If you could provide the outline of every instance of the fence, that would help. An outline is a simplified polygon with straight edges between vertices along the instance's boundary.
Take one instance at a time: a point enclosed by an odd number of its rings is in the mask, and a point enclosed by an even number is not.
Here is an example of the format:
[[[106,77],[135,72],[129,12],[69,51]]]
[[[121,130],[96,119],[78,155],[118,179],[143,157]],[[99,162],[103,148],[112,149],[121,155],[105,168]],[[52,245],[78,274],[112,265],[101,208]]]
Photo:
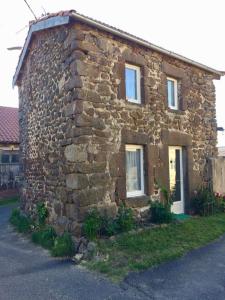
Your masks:
[[[211,159],[211,168],[212,180],[212,184],[214,192],[216,192],[225,195],[225,157],[219,157]]]
[[[5,164],[0,164],[0,190],[13,189],[17,188],[19,184],[20,165],[16,163],[11,164],[7,164],[3,163]]]

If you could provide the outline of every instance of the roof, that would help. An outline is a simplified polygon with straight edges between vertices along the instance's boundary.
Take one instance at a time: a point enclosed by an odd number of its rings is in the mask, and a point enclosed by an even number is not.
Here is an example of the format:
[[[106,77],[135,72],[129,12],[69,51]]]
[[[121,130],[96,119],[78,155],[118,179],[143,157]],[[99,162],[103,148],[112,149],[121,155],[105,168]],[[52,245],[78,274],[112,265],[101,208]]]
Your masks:
[[[218,156],[225,156],[225,146],[220,146],[222,147],[218,147]]]
[[[47,14],[46,16],[42,17],[37,20],[30,22],[30,27],[23,47],[15,73],[13,79],[13,86],[17,84],[17,80],[19,76],[20,72],[26,56],[29,50],[29,44],[31,40],[33,33],[58,26],[69,24],[71,22],[77,21],[82,22],[117,36],[146,47],[161,53],[180,60],[186,63],[190,64],[206,71],[215,75],[218,77],[225,75],[225,72],[216,70],[203,64],[199,63],[195,61],[178,54],[155,45],[145,40],[114,27],[102,22],[96,20],[78,13],[74,10],[70,10],[66,11],[61,11],[57,13]]]
[[[19,125],[18,108],[6,107],[0,106],[0,143],[19,143]]]

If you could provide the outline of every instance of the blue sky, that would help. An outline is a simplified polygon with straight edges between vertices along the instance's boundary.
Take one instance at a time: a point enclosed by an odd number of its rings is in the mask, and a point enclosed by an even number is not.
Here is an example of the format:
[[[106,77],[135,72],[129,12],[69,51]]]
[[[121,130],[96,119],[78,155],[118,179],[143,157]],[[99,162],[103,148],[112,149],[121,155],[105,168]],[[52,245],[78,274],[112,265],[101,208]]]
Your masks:
[[[81,13],[122,29],[128,32],[143,38],[153,43],[219,70],[225,70],[224,16],[225,6],[225,1],[221,0],[216,0],[212,1],[206,0],[191,0],[187,1],[175,0],[141,0],[137,1],[129,0],[110,0],[106,1],[100,0],[75,0],[77,1],[63,0],[46,1],[40,0],[28,0],[28,1],[38,18],[45,12],[55,12],[61,10],[74,9]],[[12,90],[12,79],[18,59],[19,51],[7,51],[8,47],[21,45],[22,47],[27,31],[29,22],[33,17],[23,0],[9,0],[3,4],[5,13],[1,15],[0,24],[1,43],[0,46],[0,64],[1,68],[0,77],[0,88],[1,92],[0,105],[11,106],[18,107],[17,89]],[[218,126],[225,126],[225,119],[224,115],[225,109],[225,78],[219,81],[215,81],[217,100],[217,116]],[[219,145],[225,145],[225,136],[219,133]]]

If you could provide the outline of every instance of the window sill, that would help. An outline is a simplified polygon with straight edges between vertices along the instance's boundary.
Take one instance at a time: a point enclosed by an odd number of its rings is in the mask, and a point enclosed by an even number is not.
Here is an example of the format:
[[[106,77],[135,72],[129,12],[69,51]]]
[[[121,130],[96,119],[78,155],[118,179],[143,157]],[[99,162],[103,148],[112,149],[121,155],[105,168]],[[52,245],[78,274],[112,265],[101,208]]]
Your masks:
[[[140,103],[136,102],[129,101],[128,99],[124,99],[126,100],[126,104],[128,104],[132,106],[141,107],[145,106],[144,105],[144,103],[142,100]]]
[[[185,113],[185,111],[184,110],[174,109],[168,107],[167,110],[168,112],[177,114],[182,115],[186,114]]]
[[[126,204],[130,207],[136,208],[137,207],[144,207],[149,205],[149,203],[150,197],[146,195],[141,195],[139,196],[131,197],[127,197],[126,202]]]

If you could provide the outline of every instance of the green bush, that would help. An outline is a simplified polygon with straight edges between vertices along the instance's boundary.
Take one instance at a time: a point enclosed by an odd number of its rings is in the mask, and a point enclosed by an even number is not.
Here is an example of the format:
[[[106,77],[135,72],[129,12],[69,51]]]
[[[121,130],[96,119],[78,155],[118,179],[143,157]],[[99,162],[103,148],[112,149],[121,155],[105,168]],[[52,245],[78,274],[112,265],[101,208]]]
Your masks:
[[[121,232],[125,232],[130,230],[134,228],[135,224],[135,222],[132,210],[123,205],[122,204],[119,208],[117,215],[115,219],[110,218],[106,216],[101,216],[99,212],[95,209],[91,210],[87,216],[84,221],[83,227],[84,233],[87,238],[91,240],[95,239],[100,236],[111,236]]]
[[[37,210],[38,220],[39,226],[44,226],[46,222],[46,220],[48,216],[48,210],[44,203],[40,202],[41,203],[37,203],[36,210]]]
[[[33,232],[31,237],[33,242],[37,244],[39,244],[43,247],[47,249],[52,249],[53,245],[54,247],[54,242],[57,236],[55,230],[51,227],[49,226],[43,229],[39,230]]]
[[[118,213],[115,221],[117,226],[116,225],[118,232],[125,232],[130,230],[134,228],[135,224],[135,221],[132,209],[130,208],[128,208],[124,205],[120,205],[119,210],[118,208]]]
[[[18,209],[14,209],[12,212],[10,219],[10,223],[15,227],[18,232],[23,233],[27,233],[31,231],[31,227],[33,223],[32,222],[30,218],[26,216],[21,214],[21,213]]]
[[[173,222],[172,221],[173,219],[173,215],[170,210],[171,206],[170,204],[166,204],[162,203],[159,201],[155,201],[150,203],[150,216],[151,222],[158,224],[167,223]]]
[[[69,233],[65,233],[61,236],[59,236],[55,238],[54,245],[52,249],[51,248],[51,253],[53,256],[60,257],[70,257],[74,255],[75,253],[75,246],[70,234]]]
[[[118,225],[116,221],[117,220],[111,219],[113,218],[103,217],[102,220],[102,225],[100,234],[104,236],[108,236],[109,237],[116,234],[118,231]]]
[[[15,226],[18,224],[19,216],[20,218],[20,213],[19,209],[13,209],[10,217],[10,223]]]
[[[84,233],[87,238],[91,240],[96,239],[100,234],[102,228],[103,222],[103,220],[97,209],[92,209],[87,216],[84,221],[83,227]]]
[[[192,208],[194,211],[194,213],[201,215],[206,215],[210,214],[214,212],[214,207],[215,209],[217,205],[216,198],[213,192],[208,189],[203,187],[204,188],[198,189],[200,190],[195,191],[194,196],[192,199],[191,204],[192,204]]]

